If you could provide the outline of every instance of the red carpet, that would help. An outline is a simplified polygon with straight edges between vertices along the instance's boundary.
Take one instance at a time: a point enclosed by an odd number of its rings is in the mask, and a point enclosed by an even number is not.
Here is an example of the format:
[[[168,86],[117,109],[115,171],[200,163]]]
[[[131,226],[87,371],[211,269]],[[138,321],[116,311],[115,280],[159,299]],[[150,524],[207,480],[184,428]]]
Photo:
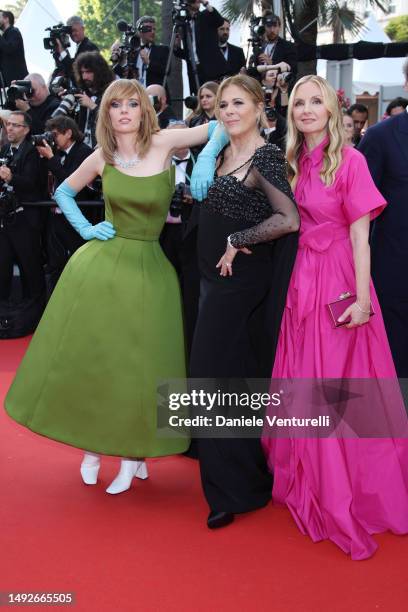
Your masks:
[[[180,457],[151,460],[147,464],[151,477],[146,481],[137,481],[128,493],[110,497],[103,491],[116,473],[118,460],[110,457],[104,460],[98,485],[90,488],[81,483],[79,473],[81,452],[32,434],[12,421],[0,409],[0,591],[49,592],[76,592],[76,604],[71,608],[77,612],[134,612],[251,611],[264,612],[366,612],[371,611],[406,612],[408,597],[408,538],[387,534],[376,537],[380,547],[373,559],[354,563],[330,542],[315,544],[300,534],[286,509],[270,506],[264,510],[242,517],[225,530],[210,532],[205,525],[207,509],[200,490],[198,467],[195,461]],[[0,341],[0,393],[1,403],[27,344],[26,340]],[[67,606],[36,606],[38,610],[70,610]]]

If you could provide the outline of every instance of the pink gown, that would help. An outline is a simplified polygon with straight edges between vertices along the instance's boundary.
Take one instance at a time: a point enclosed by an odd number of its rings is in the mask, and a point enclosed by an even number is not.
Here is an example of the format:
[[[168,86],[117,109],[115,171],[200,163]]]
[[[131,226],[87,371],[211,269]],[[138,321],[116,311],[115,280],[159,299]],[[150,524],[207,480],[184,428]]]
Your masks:
[[[349,236],[350,224],[369,213],[373,220],[387,205],[373,183],[364,156],[353,148],[344,147],[343,161],[332,186],[326,187],[319,177],[326,140],[310,152],[304,147],[300,157],[300,174],[295,193],[301,216],[301,225],[299,249],[288,292],[272,378],[376,378],[393,379],[396,375],[378,302],[372,282],[370,286],[371,298],[375,313],[367,324],[355,329],[333,328],[326,305],[346,291],[355,292],[355,276],[352,246]],[[371,556],[378,547],[371,535],[387,530],[399,534],[408,533],[408,440],[388,438],[337,439],[333,438],[275,439],[264,437],[262,441],[270,469],[274,474],[273,500],[288,506],[300,530],[314,541],[330,539],[354,559],[363,559]]]

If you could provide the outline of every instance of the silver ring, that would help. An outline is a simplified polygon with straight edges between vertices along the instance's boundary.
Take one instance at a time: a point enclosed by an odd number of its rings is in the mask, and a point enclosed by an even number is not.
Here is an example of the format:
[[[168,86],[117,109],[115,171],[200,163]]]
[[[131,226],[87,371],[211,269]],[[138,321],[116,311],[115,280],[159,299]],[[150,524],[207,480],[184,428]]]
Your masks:
[[[233,265],[231,263],[227,263],[225,264],[227,267],[231,267]]]

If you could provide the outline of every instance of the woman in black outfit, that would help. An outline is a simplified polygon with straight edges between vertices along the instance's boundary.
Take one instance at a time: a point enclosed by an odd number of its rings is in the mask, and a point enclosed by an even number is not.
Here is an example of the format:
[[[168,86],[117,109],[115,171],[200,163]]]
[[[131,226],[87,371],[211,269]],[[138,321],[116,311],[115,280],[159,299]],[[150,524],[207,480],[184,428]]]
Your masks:
[[[265,123],[262,88],[257,81],[245,75],[238,75],[228,79],[221,84],[217,97],[216,113],[229,135],[231,141],[218,158],[215,179],[201,207],[198,240],[198,254],[201,277],[199,314],[192,349],[190,377],[195,378],[235,379],[269,376],[288,285],[297,249],[298,212],[287,180],[284,156],[275,145],[266,144],[260,135],[260,129]],[[235,514],[266,506],[271,497],[272,478],[268,472],[259,439],[198,439],[199,455],[203,489],[210,507],[207,524],[211,529],[231,523]],[[204,152],[197,166],[202,170],[206,162]],[[262,349],[268,338],[268,357]],[[269,320],[261,320],[266,311]],[[253,335],[254,330],[258,331],[258,341]]]

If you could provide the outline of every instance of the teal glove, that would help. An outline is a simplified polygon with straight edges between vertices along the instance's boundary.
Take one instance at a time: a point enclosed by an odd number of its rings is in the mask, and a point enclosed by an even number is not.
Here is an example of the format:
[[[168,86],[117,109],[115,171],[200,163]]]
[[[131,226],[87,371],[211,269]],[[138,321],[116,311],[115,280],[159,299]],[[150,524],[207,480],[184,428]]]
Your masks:
[[[77,192],[72,189],[65,180],[55,191],[54,198],[60,208],[69,222],[85,241],[94,239],[103,240],[107,240],[113,238],[116,232],[113,226],[110,222],[104,221],[97,224],[93,225],[86,219],[78,207],[74,198]]]
[[[216,158],[225,145],[229,143],[229,138],[224,128],[218,122],[210,121],[208,125],[208,131],[209,141],[198,157],[191,176],[190,187],[193,198],[199,201],[204,200],[207,196],[209,188],[212,184],[214,179],[214,174],[216,166]]]

